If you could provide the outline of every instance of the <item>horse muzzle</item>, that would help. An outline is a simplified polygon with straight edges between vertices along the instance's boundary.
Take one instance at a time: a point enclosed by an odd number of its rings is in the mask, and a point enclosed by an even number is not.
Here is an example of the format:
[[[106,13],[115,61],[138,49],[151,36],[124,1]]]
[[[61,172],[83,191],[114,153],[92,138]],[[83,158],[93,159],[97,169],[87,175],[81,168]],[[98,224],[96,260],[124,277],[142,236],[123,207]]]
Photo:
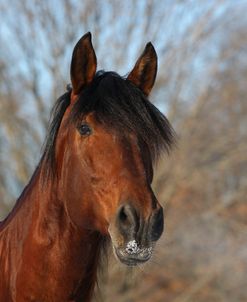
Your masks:
[[[124,264],[130,266],[134,266],[138,264],[141,264],[147,261],[151,258],[155,243],[160,237],[164,228],[164,224],[163,211],[162,207],[156,208],[147,219],[143,219],[141,214],[130,204],[120,205],[114,221],[110,224],[109,231],[112,241],[114,253],[117,259]]]

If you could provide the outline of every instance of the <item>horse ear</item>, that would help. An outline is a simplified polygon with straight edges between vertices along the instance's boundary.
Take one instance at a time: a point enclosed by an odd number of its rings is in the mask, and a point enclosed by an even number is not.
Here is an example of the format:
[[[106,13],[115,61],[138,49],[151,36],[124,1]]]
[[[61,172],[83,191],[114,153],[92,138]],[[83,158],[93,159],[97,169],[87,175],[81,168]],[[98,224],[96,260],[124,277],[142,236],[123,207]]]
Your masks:
[[[137,61],[133,69],[130,73],[127,78],[129,80],[142,90],[144,94],[148,96],[154,84],[157,72],[157,55],[155,50],[151,42],[149,42],[146,46],[142,54]]]
[[[82,89],[90,83],[95,75],[96,71],[97,61],[94,49],[92,45],[91,38],[91,33],[89,32],[83,36],[77,43],[73,51],[70,72],[71,76],[71,80],[73,92],[76,95],[80,93]]]

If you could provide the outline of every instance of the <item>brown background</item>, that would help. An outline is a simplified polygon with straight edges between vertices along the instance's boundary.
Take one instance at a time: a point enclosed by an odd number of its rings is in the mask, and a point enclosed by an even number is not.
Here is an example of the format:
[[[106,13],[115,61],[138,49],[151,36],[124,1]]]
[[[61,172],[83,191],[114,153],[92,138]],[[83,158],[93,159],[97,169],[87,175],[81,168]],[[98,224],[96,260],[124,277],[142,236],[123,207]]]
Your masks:
[[[159,58],[159,69],[157,81],[151,99],[168,116],[178,135],[178,144],[169,157],[162,158],[157,165],[155,180],[153,186],[158,198],[165,208],[166,232],[157,245],[155,255],[147,265],[131,270],[121,266],[110,256],[108,274],[104,274],[100,280],[101,294],[97,295],[96,301],[134,302],[138,301],[167,302],[226,302],[247,301],[247,133],[247,21],[246,16],[247,2],[238,0],[192,1],[86,1],[27,1],[0,1],[1,23],[0,42],[1,46],[0,59],[0,220],[8,213],[32,173],[40,157],[40,150],[45,134],[52,104],[64,91],[65,84],[69,82],[69,62],[73,46],[80,36],[89,30],[93,33],[93,42],[98,56],[99,68],[112,69],[124,75],[131,68],[146,42],[151,40],[156,47]]]

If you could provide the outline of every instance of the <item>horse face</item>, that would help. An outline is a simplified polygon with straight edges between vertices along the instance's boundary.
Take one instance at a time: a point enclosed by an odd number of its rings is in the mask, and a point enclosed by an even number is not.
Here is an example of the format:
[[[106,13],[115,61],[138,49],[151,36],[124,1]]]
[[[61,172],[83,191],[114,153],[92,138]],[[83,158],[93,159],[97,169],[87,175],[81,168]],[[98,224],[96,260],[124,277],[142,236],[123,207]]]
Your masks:
[[[152,174],[152,162],[149,150],[141,147],[138,135],[133,131],[114,131],[114,125],[104,123],[99,120],[95,111],[90,110],[74,123],[68,122],[74,109],[80,101],[85,90],[93,88],[96,68],[96,57],[91,42],[91,35],[87,33],[77,44],[73,53],[71,67],[71,76],[72,88],[70,104],[66,111],[59,130],[56,147],[56,157],[58,162],[59,188],[59,198],[66,200],[67,212],[74,224],[82,230],[98,231],[103,235],[110,236],[116,257],[122,262],[128,265],[133,265],[147,261],[150,257],[155,243],[163,233],[163,211],[151,188]],[[141,105],[145,109],[153,107],[147,103],[144,107],[142,99],[148,95],[154,83],[157,67],[157,59],[155,51],[152,45],[148,43],[143,53],[140,57],[126,80],[121,80],[128,84],[125,93],[133,88],[133,99],[137,92],[140,96],[138,106],[134,107],[136,112]],[[152,122],[153,115],[157,115],[155,129],[159,132],[164,124],[169,130],[169,122],[155,109],[149,109],[153,112],[147,119],[148,123]],[[168,138],[168,145],[170,144],[171,132],[167,134],[157,134],[164,139]],[[146,125],[139,124],[139,129]],[[142,115],[146,118],[148,111]],[[118,103],[118,97],[113,100]],[[157,145],[157,140],[151,138]]]

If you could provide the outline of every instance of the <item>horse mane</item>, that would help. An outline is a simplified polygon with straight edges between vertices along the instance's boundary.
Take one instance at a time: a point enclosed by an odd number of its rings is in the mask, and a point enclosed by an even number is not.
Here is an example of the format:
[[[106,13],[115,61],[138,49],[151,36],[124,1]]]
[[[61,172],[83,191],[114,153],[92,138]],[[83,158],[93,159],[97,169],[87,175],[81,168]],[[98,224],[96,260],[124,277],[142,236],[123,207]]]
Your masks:
[[[133,132],[137,137],[140,149],[142,150],[147,149],[153,163],[157,160],[161,152],[165,150],[168,154],[174,140],[174,132],[168,120],[148,99],[140,89],[127,79],[114,72],[110,72],[98,71],[90,85],[83,90],[71,111],[69,121],[75,124],[83,120],[84,116],[91,112],[95,112],[95,118],[111,131],[116,131],[121,135]],[[70,103],[71,88],[57,100],[52,110],[51,121],[44,147],[44,151],[41,162],[45,162],[48,173],[55,174],[56,167],[55,156],[55,146],[57,134],[64,114]]]
[[[67,108],[70,104],[70,98],[72,89],[68,86],[67,89],[68,91],[58,98],[53,107],[51,111],[50,121],[48,129],[48,133],[45,140],[43,147],[43,153],[39,166],[43,163],[46,164],[47,169],[46,172],[46,176],[51,176],[55,174],[56,163],[55,158],[55,146],[56,140],[62,119]]]

